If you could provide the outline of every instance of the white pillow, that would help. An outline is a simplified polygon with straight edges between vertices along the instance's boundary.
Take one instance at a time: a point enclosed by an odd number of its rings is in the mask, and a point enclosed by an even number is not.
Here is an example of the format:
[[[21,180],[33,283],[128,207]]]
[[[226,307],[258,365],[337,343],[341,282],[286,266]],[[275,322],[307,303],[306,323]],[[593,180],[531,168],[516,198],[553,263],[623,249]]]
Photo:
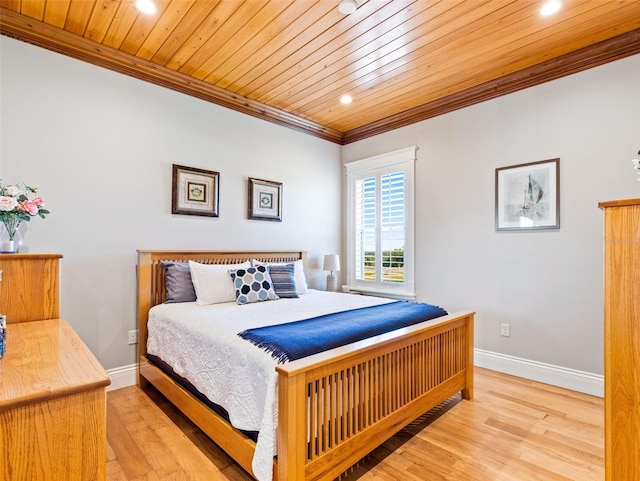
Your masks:
[[[267,263],[253,259],[252,260],[253,266],[263,265],[264,266],[276,264],[287,264],[294,263],[294,280],[296,289],[296,293],[299,295],[308,293],[308,289],[305,275],[303,262],[301,259],[293,262],[281,262]]]
[[[205,305],[236,301],[235,290],[229,271],[230,269],[247,268],[251,267],[251,263],[248,261],[241,264],[205,264],[189,261],[192,280],[196,294],[196,303],[199,305]]]

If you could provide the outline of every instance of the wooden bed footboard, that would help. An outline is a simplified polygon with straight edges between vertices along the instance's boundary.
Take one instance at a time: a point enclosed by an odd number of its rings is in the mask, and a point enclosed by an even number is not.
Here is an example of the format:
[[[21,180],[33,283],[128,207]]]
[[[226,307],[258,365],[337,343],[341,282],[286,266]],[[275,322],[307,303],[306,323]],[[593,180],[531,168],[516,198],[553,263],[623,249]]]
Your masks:
[[[279,380],[278,480],[322,480],[335,478],[409,423],[439,403],[460,391],[466,400],[473,397],[473,312],[452,315],[278,366]]]
[[[430,409],[458,392],[467,400],[473,397],[473,311],[449,315],[278,366],[278,456],[274,463],[274,478],[280,481],[321,480],[334,479],[405,426]],[[269,262],[305,260],[305,252],[138,251],[138,296],[139,362],[138,379],[140,387],[150,382],[247,471],[252,474],[251,465],[255,444],[217,415],[146,358],[147,322],[150,307],[164,301],[164,273],[161,264],[163,260],[181,261],[194,260],[205,263],[231,264],[253,259]]]

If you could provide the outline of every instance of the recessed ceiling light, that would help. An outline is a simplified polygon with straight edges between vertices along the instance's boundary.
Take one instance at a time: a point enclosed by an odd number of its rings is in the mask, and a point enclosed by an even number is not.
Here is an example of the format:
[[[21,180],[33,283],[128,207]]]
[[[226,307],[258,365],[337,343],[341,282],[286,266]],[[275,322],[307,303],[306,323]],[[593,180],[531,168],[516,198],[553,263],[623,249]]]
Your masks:
[[[541,16],[548,16],[552,15],[556,13],[560,10],[561,6],[561,2],[558,0],[550,0],[545,2],[540,11]]]
[[[154,4],[152,0],[137,0],[135,4],[136,8],[143,13],[148,14],[153,14],[155,13],[157,9],[155,4]]]
[[[342,14],[347,15],[355,12],[358,6],[357,2],[354,0],[341,0],[339,4],[338,5],[338,9]]]
[[[350,95],[346,94],[341,97],[340,102],[345,105],[349,104],[352,102],[352,98]]]

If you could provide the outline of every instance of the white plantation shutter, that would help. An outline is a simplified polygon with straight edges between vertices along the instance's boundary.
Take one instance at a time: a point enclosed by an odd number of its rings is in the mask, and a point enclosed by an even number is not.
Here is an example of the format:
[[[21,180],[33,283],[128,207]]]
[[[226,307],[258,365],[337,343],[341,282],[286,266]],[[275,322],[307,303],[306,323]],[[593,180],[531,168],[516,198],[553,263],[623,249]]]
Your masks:
[[[382,282],[404,282],[404,265],[402,261],[405,242],[404,170],[381,176],[381,214],[380,219],[381,223],[382,277]]]
[[[356,235],[355,244],[355,277],[360,280],[365,280],[367,276],[365,267],[369,265],[375,265],[375,257],[367,254],[367,246],[375,246],[376,238],[376,231],[375,226],[377,217],[376,208],[376,196],[377,194],[375,177],[364,177],[366,178],[356,180],[355,191],[355,231]]]
[[[414,164],[416,147],[346,164],[348,186],[347,281],[351,289],[402,297],[413,297],[414,293],[413,260],[414,256],[413,241],[413,192]]]

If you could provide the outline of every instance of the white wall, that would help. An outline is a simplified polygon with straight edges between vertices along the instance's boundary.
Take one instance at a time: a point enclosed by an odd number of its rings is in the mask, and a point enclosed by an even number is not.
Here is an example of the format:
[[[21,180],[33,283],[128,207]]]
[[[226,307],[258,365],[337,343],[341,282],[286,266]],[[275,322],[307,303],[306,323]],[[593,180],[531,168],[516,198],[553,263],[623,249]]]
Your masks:
[[[640,56],[635,56],[345,146],[342,151],[343,163],[417,144],[420,148],[416,168],[416,244],[417,256],[416,277],[418,300],[439,303],[451,311],[466,309],[477,311],[475,348],[600,375],[603,371],[603,251],[602,214],[596,205],[601,201],[640,196],[640,184],[630,162],[640,147]],[[560,157],[561,229],[548,232],[496,232],[494,228],[495,168]],[[511,338],[500,337],[499,324],[511,324]]]
[[[127,344],[127,331],[135,328],[135,266],[137,249],[300,249],[309,251],[308,273],[312,287],[322,287],[326,273],[321,271],[321,255],[340,250],[340,147],[331,143],[5,37],[0,35],[0,177],[7,182],[23,181],[37,187],[51,213],[45,220],[35,218],[26,227],[25,240],[30,252],[62,253],[61,272],[61,312],[107,369],[135,363],[135,348]],[[220,172],[220,218],[171,215],[171,167],[173,163]],[[283,223],[247,220],[247,177],[283,182]]]

